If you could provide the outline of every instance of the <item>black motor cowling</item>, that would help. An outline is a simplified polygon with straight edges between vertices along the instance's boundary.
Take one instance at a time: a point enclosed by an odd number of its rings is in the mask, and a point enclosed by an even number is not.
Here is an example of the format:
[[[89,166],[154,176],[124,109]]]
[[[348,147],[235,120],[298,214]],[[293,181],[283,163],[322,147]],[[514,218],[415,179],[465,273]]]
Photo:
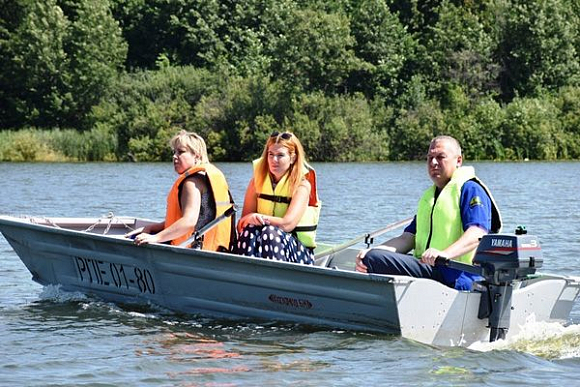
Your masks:
[[[473,264],[480,266],[483,270],[483,275],[488,283],[498,284],[508,282],[535,273],[536,269],[542,267],[543,259],[540,244],[537,237],[524,233],[523,229],[518,228],[515,234],[489,234],[482,237],[473,260]]]

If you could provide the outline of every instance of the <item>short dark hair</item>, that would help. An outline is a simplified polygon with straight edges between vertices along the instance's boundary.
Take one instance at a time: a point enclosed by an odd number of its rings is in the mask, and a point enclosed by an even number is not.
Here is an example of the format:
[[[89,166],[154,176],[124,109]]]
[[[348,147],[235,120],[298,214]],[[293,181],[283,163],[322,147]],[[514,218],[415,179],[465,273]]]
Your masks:
[[[460,156],[462,155],[462,152],[460,144],[459,144],[458,140],[451,136],[445,135],[439,135],[432,139],[430,143],[430,147],[434,144],[440,141],[445,141],[449,142],[452,146],[457,151],[457,155]]]

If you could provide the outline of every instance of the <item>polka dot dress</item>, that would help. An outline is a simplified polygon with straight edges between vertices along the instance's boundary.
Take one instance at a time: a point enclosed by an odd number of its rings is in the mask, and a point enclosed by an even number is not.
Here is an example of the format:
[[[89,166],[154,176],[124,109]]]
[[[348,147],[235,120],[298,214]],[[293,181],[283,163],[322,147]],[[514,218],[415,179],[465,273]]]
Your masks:
[[[312,249],[304,247],[300,241],[291,234],[283,231],[279,228],[271,225],[261,226],[247,225],[239,236],[236,247],[234,249],[234,253],[252,257],[258,257],[282,261],[298,263],[310,265],[314,263],[314,257]]]

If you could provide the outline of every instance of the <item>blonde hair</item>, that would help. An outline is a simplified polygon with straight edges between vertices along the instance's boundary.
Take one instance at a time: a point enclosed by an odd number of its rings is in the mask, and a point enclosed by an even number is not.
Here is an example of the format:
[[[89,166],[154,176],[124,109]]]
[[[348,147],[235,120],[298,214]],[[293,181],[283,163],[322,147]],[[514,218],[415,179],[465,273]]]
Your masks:
[[[206,144],[202,137],[197,134],[193,132],[189,132],[185,130],[180,130],[169,142],[169,144],[173,150],[174,150],[180,146],[184,146],[195,155],[199,157],[201,163],[209,163],[209,159],[207,153],[207,149]]]
[[[268,157],[268,151],[270,147],[275,144],[279,144],[288,150],[290,157],[295,156],[294,163],[291,164],[288,173],[288,180],[290,191],[293,194],[304,178],[303,172],[305,163],[306,162],[304,149],[298,138],[293,133],[289,132],[278,133],[274,132],[266,142],[261,158],[256,167],[256,174],[255,181],[256,187],[262,187],[265,179],[269,172]]]

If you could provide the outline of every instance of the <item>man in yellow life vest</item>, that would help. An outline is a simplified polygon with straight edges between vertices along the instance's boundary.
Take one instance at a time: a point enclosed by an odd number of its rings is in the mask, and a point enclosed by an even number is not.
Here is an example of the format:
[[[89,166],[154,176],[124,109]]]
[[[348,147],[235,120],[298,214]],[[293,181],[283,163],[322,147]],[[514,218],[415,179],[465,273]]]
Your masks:
[[[212,221],[232,205],[231,197],[225,177],[219,169],[209,163],[205,141],[197,134],[183,130],[171,139],[170,144],[173,150],[173,163],[175,172],[179,174],[168,195],[165,221],[146,226],[134,239],[136,245],[141,245],[151,243],[169,242],[174,245],[178,245],[187,240],[193,233]],[[204,234],[201,249],[215,251],[228,251],[231,247],[234,228],[234,219],[225,219]]]
[[[402,234],[385,242],[377,247],[360,251],[356,259],[356,270],[360,272],[410,276],[421,278],[430,278],[460,290],[470,290],[477,276],[448,267],[435,266],[435,258],[440,257],[448,258],[470,264],[481,237],[489,232],[496,233],[501,230],[501,216],[493,198],[486,186],[476,177],[473,167],[462,166],[463,161],[460,146],[455,138],[448,136],[438,136],[431,141],[427,157],[427,170],[434,185],[425,191],[418,204],[417,213],[411,224],[407,226]],[[414,249],[414,256],[406,254]]]

